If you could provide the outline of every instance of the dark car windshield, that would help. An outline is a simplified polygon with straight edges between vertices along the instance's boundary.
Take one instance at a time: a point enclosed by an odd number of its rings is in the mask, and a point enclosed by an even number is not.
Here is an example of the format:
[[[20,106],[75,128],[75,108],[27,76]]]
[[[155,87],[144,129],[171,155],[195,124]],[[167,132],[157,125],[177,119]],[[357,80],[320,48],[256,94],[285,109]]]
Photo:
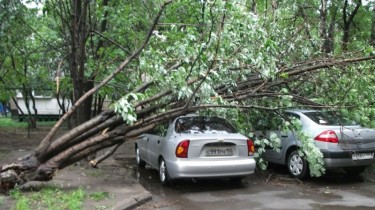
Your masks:
[[[194,134],[201,133],[237,133],[237,132],[234,127],[225,120],[221,118],[217,117],[210,117],[195,116],[191,117],[183,117],[178,119],[176,123],[175,129],[177,133],[196,133]]]
[[[337,113],[333,112],[304,112],[304,114],[316,123],[322,125],[355,125],[357,124],[353,121],[348,120],[341,116]]]

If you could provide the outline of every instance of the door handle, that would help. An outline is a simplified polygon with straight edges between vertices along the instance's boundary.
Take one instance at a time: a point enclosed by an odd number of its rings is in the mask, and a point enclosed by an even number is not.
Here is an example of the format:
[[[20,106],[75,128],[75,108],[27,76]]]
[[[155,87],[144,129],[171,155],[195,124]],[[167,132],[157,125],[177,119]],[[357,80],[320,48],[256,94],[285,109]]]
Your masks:
[[[157,143],[160,144],[160,140],[158,140]]]

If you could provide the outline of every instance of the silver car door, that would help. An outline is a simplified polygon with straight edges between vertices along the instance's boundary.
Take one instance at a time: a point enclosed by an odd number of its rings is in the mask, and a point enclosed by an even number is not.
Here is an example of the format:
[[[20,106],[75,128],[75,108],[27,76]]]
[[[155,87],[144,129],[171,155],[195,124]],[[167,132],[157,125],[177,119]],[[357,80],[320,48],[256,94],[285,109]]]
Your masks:
[[[160,150],[161,144],[163,140],[166,138],[160,136],[154,135],[152,135],[152,139],[151,137],[148,141],[148,157],[150,164],[156,168],[158,168],[158,159],[160,154]]]
[[[137,141],[140,154],[140,157],[145,161],[148,163],[149,162],[148,155],[148,140],[150,135],[149,134],[145,134],[140,136],[138,142]]]
[[[266,147],[266,152],[264,156],[266,159],[281,160],[283,156],[284,151],[287,147],[289,144],[289,139],[292,138],[293,138],[293,132],[289,131],[283,132],[285,131],[280,131],[274,130],[276,131],[268,131],[267,134],[268,140],[270,140],[270,136],[272,135],[276,135],[280,140],[280,150],[278,151],[270,147]]]
[[[294,146],[298,144],[298,138],[294,131],[290,130],[281,131],[280,129],[282,124],[284,120],[292,121],[293,118],[300,119],[300,116],[294,113],[291,113],[287,112],[283,114],[283,117],[277,116],[276,119],[276,126],[279,128],[270,131],[266,134],[269,140],[273,132],[280,140],[280,152],[276,151],[271,148],[267,148],[266,153],[266,158],[276,160],[276,162],[282,161],[279,163],[283,163],[285,159],[285,155],[287,150],[289,147]]]

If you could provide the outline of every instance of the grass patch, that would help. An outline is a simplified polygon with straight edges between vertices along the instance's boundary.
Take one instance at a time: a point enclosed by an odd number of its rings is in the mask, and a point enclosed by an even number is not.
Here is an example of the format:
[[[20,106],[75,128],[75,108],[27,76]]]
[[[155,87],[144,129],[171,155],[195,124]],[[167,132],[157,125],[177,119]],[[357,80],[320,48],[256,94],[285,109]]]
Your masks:
[[[106,174],[100,169],[94,169],[96,170],[91,170],[87,172],[87,175],[91,177],[101,177]]]
[[[0,117],[0,127],[11,128],[27,128],[27,122],[21,122],[14,120],[11,118],[6,117],[2,117],[1,119]]]
[[[4,205],[5,201],[5,197],[0,195],[0,209],[3,209],[1,207]]]
[[[57,121],[37,121],[37,126],[42,126],[45,127],[43,126],[50,127],[56,124]]]
[[[3,159],[1,158],[6,157],[6,155],[10,153],[10,152],[11,151],[7,150],[0,149],[0,159]]]
[[[58,187],[54,186],[46,186],[35,192],[22,192],[18,187],[10,191],[10,197],[16,201],[12,209],[13,210],[32,210],[37,209],[60,210],[84,210],[84,202],[86,199],[90,199],[96,202],[104,200],[109,198],[110,196],[108,192],[98,192],[92,193],[88,195],[82,188],[74,189],[76,190],[65,191]],[[0,197],[0,210],[5,201],[5,197]],[[107,209],[107,207],[103,206],[97,206],[96,209]]]
[[[9,117],[0,117],[0,127],[9,128],[27,128],[28,126],[28,125],[27,121],[23,121],[21,122],[17,120],[15,120]],[[45,127],[52,126],[57,122],[55,121],[37,121],[37,128],[38,126]]]
[[[370,165],[368,168],[367,166],[367,170],[371,172],[375,172],[375,164]]]
[[[97,201],[99,201],[109,198],[109,193],[107,192],[97,192],[90,194],[90,196],[89,196],[92,200]]]
[[[27,193],[22,193],[19,189],[15,189],[10,192],[10,196],[15,200],[15,204],[13,210],[51,209],[56,210],[63,210],[67,209],[72,210],[83,210],[83,203],[87,196],[85,191],[81,187],[75,190],[69,191],[64,191],[58,187],[52,186],[46,186],[37,192]]]

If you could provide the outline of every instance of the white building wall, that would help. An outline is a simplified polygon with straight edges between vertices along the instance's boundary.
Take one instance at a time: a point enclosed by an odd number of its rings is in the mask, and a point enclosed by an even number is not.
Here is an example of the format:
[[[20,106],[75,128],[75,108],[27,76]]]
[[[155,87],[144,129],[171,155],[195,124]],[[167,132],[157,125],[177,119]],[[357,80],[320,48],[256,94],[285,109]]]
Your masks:
[[[62,110],[60,108],[58,104],[57,99],[50,96],[34,96],[35,100],[35,105],[39,116],[40,115],[60,115],[62,114]],[[24,114],[28,114],[27,109],[25,104],[25,100],[20,92],[17,92],[17,102]],[[71,107],[71,103],[70,100],[65,100],[65,107],[67,108]],[[32,107],[32,101],[30,98],[29,103],[29,105],[31,113],[34,114],[34,111]],[[18,111],[19,115],[20,114],[22,112]]]

